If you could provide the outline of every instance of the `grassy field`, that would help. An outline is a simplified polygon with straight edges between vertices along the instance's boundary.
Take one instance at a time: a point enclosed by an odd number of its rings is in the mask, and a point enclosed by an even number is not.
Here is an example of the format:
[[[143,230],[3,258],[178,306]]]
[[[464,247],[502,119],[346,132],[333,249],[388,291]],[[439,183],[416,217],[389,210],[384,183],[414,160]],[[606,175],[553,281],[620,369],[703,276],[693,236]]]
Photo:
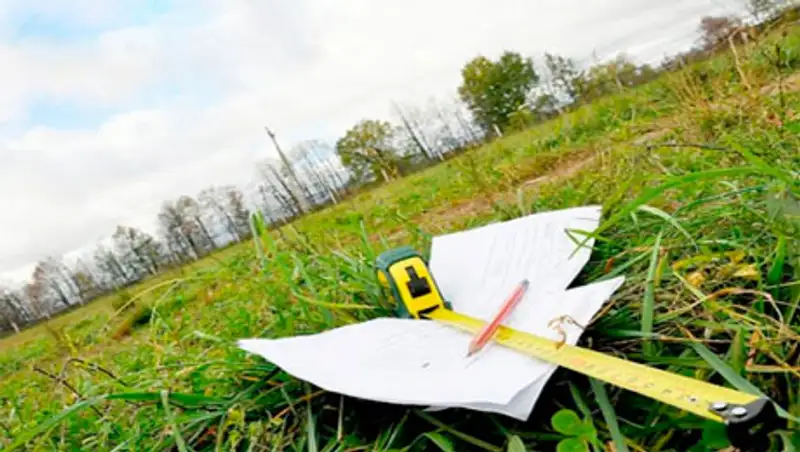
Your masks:
[[[268,254],[262,269],[252,243],[233,247],[206,260],[117,295],[100,300],[49,323],[1,341],[0,444],[7,449],[58,450],[510,450],[606,450],[657,451],[720,450],[728,446],[719,427],[637,395],[559,369],[528,423],[460,409],[434,414],[412,409],[341,398],[290,378],[270,364],[236,349],[237,338],[276,337],[314,332],[386,314],[388,305],[370,265],[378,251],[405,243],[427,251],[431,236],[541,211],[597,203],[605,208],[593,257],[576,284],[624,273],[627,281],[586,331],[580,344],[674,372],[768,395],[792,416],[800,416],[800,202],[800,76],[800,30],[796,27],[654,82],[599,101],[534,128],[507,137],[386,186],[367,192],[262,237]],[[772,451],[800,448],[796,422],[774,435]],[[570,410],[584,425],[572,441],[552,415],[567,416]],[[134,307],[118,315],[114,307],[126,301]]]

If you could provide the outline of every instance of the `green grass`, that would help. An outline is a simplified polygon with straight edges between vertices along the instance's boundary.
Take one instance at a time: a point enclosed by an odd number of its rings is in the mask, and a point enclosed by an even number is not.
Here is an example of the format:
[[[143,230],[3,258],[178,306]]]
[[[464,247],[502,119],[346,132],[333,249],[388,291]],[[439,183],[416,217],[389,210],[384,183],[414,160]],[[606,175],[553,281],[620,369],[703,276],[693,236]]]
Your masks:
[[[587,330],[580,344],[691,377],[732,385],[748,385],[768,395],[795,416],[800,415],[800,270],[799,247],[800,93],[789,89],[769,95],[759,90],[800,70],[800,32],[795,28],[785,37],[775,36],[755,47],[740,49],[740,65],[750,89],[744,84],[730,54],[598,102],[306,217],[266,237],[267,267],[261,270],[252,244],[230,248],[212,258],[128,290],[150,313],[145,324],[113,338],[128,314],[115,314],[110,296],[39,327],[1,341],[0,444],[36,450],[551,450],[566,438],[556,426],[565,409],[577,413],[593,448],[621,440],[630,451],[705,450],[725,447],[718,427],[632,393],[595,382],[562,369],[556,373],[528,423],[462,409],[432,414],[406,408],[340,398],[287,376],[267,362],[236,349],[235,340],[248,337],[278,337],[315,332],[387,314],[387,303],[370,266],[376,254],[390,246],[408,244],[427,251],[431,236],[541,211],[595,203],[605,206],[594,254],[576,284],[624,273],[627,281]],[[799,441],[794,424],[774,437],[773,450],[784,450],[782,442]],[[778,39],[785,52],[782,63],[769,62]],[[714,146],[678,146],[679,142]]]

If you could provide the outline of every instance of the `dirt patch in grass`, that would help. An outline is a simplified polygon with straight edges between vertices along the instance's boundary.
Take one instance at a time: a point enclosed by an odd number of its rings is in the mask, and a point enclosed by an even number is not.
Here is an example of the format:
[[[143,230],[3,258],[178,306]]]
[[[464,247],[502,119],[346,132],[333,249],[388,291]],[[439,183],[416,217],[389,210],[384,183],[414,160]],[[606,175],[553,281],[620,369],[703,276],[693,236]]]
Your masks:
[[[535,162],[530,166],[531,170],[518,175],[520,179],[514,182],[511,187],[501,191],[488,193],[435,208],[413,217],[411,222],[427,229],[434,225],[438,227],[445,226],[467,218],[490,214],[498,203],[513,202],[521,190],[523,194],[532,192],[543,184],[568,180],[597,161],[602,156],[602,150],[592,147],[574,151],[562,158],[552,167],[544,171]],[[652,125],[657,127],[633,139],[629,143],[636,146],[641,146],[650,144],[671,133],[676,125],[674,118],[665,118]],[[389,242],[398,241],[407,237],[409,232],[404,229],[398,228],[385,236]],[[615,147],[626,143],[613,143]]]
[[[673,131],[674,124],[670,124],[671,127],[659,128],[646,133],[633,140],[632,144],[639,146],[649,144],[667,135]]]
[[[486,194],[459,202],[430,210],[411,219],[412,223],[417,224],[425,228],[429,226],[447,224],[469,217],[485,215],[492,212],[496,203],[509,201],[514,199],[520,189],[524,192],[532,189],[540,184],[569,179],[596,160],[599,156],[599,152],[594,149],[577,150],[571,157],[565,159],[552,169],[543,174],[539,172],[535,175],[531,175],[517,183],[511,188],[498,192]],[[407,234],[406,230],[395,230],[387,237],[390,241],[404,238]]]
[[[594,152],[586,156],[582,154],[580,159],[568,160],[551,172],[525,181],[520,184],[521,190],[526,190],[538,185],[549,182],[564,180],[571,177],[590,164],[598,158],[598,153]]]
[[[778,94],[782,90],[785,92],[793,92],[800,91],[800,73],[796,73],[779,81],[765,86],[760,89],[760,94],[769,96]]]

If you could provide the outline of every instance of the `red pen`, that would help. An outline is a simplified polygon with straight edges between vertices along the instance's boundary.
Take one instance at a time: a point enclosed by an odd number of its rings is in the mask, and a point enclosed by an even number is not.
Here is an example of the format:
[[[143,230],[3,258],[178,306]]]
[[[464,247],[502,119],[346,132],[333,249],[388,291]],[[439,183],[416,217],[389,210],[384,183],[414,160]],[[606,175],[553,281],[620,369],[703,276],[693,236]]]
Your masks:
[[[467,356],[468,357],[480,351],[489,341],[499,327],[501,322],[506,318],[523,297],[529,285],[529,281],[525,278],[505,301],[496,316],[479,331],[472,340],[469,345]]]

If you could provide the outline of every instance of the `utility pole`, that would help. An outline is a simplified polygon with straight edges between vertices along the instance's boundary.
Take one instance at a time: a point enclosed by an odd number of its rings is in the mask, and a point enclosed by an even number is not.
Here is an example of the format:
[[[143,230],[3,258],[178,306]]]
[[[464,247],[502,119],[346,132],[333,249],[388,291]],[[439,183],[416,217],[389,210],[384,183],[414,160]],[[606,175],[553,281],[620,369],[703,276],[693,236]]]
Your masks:
[[[302,213],[308,212],[309,210],[308,200],[304,191],[304,187],[300,182],[290,162],[282,150],[277,141],[274,133],[266,125],[264,129],[272,141],[284,166],[289,174],[292,183],[286,188],[290,189],[290,195],[297,200]]]

